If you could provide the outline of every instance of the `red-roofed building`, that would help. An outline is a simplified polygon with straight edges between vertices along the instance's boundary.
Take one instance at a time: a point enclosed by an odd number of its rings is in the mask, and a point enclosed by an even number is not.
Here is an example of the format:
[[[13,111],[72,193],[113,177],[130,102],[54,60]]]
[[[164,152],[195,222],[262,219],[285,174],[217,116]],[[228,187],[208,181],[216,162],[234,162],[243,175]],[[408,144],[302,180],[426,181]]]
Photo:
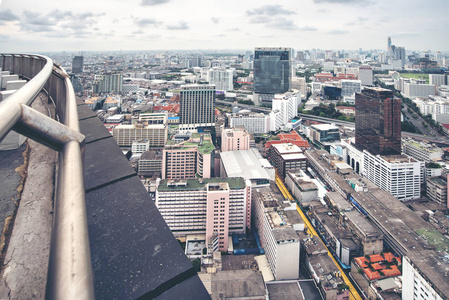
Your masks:
[[[369,259],[371,263],[374,263],[384,261],[385,259],[382,255],[378,254],[374,254],[376,255],[370,255],[370,259]]]
[[[290,143],[299,147],[303,150],[307,148],[309,148],[309,146],[308,142],[302,139],[296,131],[292,131],[289,133],[281,133],[277,135],[280,139],[281,140],[268,141],[265,145],[265,149],[268,151],[271,146],[275,144],[279,144]]]
[[[315,81],[322,82],[332,81],[336,81],[350,79],[357,79],[357,76],[354,74],[346,74],[340,73],[335,76],[332,75],[334,74],[328,73],[318,73],[314,75]]]
[[[179,113],[180,109],[180,105],[178,104],[169,104],[171,105],[161,106],[154,106],[153,108],[153,112],[165,111],[175,113]]]
[[[364,268],[366,269],[363,269],[363,271],[369,280],[373,280],[381,278],[380,274],[378,274],[380,273],[376,271],[372,271],[368,268]]]
[[[388,253],[378,254],[362,257],[358,257],[354,258],[351,264],[351,275],[358,283],[359,287],[361,287],[369,299],[379,299],[379,295],[383,295],[384,290],[378,287],[383,283],[388,282],[390,287],[388,287],[388,295],[392,295],[398,297],[400,300],[400,284],[395,284],[396,279],[391,279],[393,277],[401,276],[401,272],[398,267],[401,265],[401,257],[395,257],[392,253]],[[389,278],[391,278],[388,280],[383,280]],[[397,299],[393,297],[392,299]]]
[[[389,253],[370,255],[369,259],[365,257],[358,257],[354,258],[352,265],[351,272],[355,272],[360,273],[361,269],[365,275],[365,280],[371,281],[378,279],[383,279],[389,277],[393,277],[401,275],[398,265],[401,265],[401,257],[395,257],[392,253],[387,252]]]

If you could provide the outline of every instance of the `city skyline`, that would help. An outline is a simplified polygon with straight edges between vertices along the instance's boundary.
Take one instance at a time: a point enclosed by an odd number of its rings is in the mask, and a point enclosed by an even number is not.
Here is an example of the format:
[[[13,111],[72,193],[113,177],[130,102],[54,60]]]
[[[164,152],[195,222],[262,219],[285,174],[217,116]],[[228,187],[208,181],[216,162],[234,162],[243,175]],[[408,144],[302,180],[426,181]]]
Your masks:
[[[0,45],[4,51],[17,52],[151,50],[226,49],[251,49],[262,46],[273,47],[291,47],[295,49],[386,49],[386,38],[391,35],[393,44],[402,46],[409,50],[449,51],[449,41],[443,38],[449,21],[445,16],[449,3],[443,0],[435,0],[429,5],[424,5],[422,1],[379,1],[329,0],[283,1],[282,5],[269,1],[247,2],[190,1],[187,5],[177,0],[134,0],[129,2],[111,1],[78,1],[76,7],[68,3],[52,0],[46,1],[37,6],[31,0],[5,0],[0,3]]]

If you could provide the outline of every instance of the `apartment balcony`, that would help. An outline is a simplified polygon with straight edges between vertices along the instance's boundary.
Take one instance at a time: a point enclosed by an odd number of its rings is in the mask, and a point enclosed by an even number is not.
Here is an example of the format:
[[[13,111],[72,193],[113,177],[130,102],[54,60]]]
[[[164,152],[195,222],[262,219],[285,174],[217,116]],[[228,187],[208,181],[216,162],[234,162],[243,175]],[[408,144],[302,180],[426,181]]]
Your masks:
[[[25,145],[16,150],[0,151],[0,173],[18,177],[15,170],[23,176],[16,181],[3,179],[0,183],[1,204],[13,202],[10,196],[18,203],[17,211],[3,217],[6,241],[2,270],[1,299],[23,299],[38,298],[59,299],[208,299],[209,295],[136,174],[105,127],[88,106],[76,100],[69,77],[63,69],[46,56],[19,54],[0,54],[0,68],[17,76],[27,83],[10,93],[2,93],[0,105],[0,141],[12,130],[29,138]]]

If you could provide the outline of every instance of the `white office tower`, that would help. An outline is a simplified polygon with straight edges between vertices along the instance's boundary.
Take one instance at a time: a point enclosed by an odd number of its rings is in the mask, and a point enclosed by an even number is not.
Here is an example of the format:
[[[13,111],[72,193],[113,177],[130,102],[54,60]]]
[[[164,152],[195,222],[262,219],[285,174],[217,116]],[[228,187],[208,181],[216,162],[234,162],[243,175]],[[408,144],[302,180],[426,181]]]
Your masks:
[[[342,97],[354,97],[355,93],[360,93],[361,91],[361,87],[362,85],[361,80],[341,80],[341,86],[342,90],[341,93]]]
[[[208,69],[207,74],[207,81],[211,84],[215,85],[216,90],[223,91],[231,91],[234,89],[233,82],[233,69],[228,69],[221,67],[217,67],[219,68],[214,68]]]
[[[438,87],[444,85],[446,85],[446,75],[444,74],[429,74],[429,84],[434,85],[435,85]]]
[[[215,105],[214,101],[215,91],[215,85],[201,85],[195,84],[193,85],[185,85],[181,86],[180,97],[180,125],[179,129],[180,133],[191,132],[198,132],[198,130],[207,127],[215,127],[215,121],[214,109]]]
[[[229,117],[229,121],[230,127],[244,126],[246,130],[250,133],[254,134],[267,133],[270,131],[269,123],[270,121],[269,116],[262,113],[240,113],[238,114],[233,114]]]
[[[270,130],[275,131],[287,125],[288,121],[292,119],[297,116],[298,111],[298,107],[300,103],[301,99],[301,95],[298,91],[298,93],[292,93],[276,94],[273,99],[272,104],[272,111],[276,116],[275,128],[270,128]],[[270,114],[270,119],[272,115]],[[271,119],[270,123],[271,125]]]
[[[359,67],[359,75],[358,79],[360,80],[362,85],[367,86],[373,86],[373,69],[368,65],[363,65]]]
[[[366,177],[380,188],[388,192],[399,200],[403,201],[421,198],[420,190],[423,179],[424,162],[413,159],[404,155],[373,155],[364,149],[363,153],[364,157],[363,175]]]

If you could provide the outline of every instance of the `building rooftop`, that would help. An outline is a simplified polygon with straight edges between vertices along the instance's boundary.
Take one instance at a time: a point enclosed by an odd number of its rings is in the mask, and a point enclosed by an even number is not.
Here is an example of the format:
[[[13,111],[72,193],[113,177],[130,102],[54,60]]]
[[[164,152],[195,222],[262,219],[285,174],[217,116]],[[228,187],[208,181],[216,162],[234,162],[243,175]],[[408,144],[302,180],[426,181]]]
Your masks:
[[[283,242],[281,241],[290,242],[296,242],[298,239],[298,235],[297,235],[295,230],[291,227],[287,228],[274,229],[273,232],[274,237],[277,242]]]
[[[312,125],[311,127],[320,131],[337,130],[339,130],[340,129],[336,126],[328,124],[314,124],[316,125]]]
[[[417,142],[413,140],[404,140],[404,142],[418,148],[423,151],[433,153],[439,152],[443,152],[441,148],[435,147],[431,146],[433,145],[423,143],[421,142]]]
[[[327,192],[326,195],[327,199],[328,198],[332,205],[336,206],[339,211],[346,211],[351,210],[354,208],[353,207],[347,200],[342,197],[340,193],[336,192]]]
[[[443,177],[439,176],[437,177],[433,177],[427,178],[427,181],[430,181],[434,183],[435,184],[442,186],[447,186],[447,179]]]
[[[415,159],[409,156],[403,155],[381,155],[380,157],[386,161],[390,163],[398,163],[396,164],[403,163],[413,163],[417,162]]]
[[[206,190],[208,183],[227,183],[230,189],[241,189],[245,188],[246,184],[244,179],[237,177],[231,178],[219,178],[197,179],[186,179],[182,181],[186,184],[172,185],[168,186],[169,180],[160,180],[158,187],[158,191],[175,191],[179,190],[183,191],[196,190]]]
[[[345,214],[351,221],[354,224],[365,234],[368,236],[372,236],[377,237],[381,235],[381,232],[377,229],[372,226],[358,211],[352,210],[354,211],[349,211],[345,212]]]
[[[255,272],[251,270],[229,270],[225,271],[221,271],[213,274],[200,274],[200,277],[204,283],[208,285],[210,281],[211,293],[212,300],[227,299],[258,299],[266,297],[266,293],[264,283],[262,276],[259,272]]]
[[[162,154],[159,154],[155,151],[150,151],[152,150],[143,152],[140,158],[142,160],[161,160],[162,162]]]
[[[390,194],[380,189],[373,183],[367,179],[356,175],[366,186],[369,191],[363,192],[356,192],[345,182],[344,177],[332,172],[328,174],[338,181],[341,188],[346,192],[351,193],[351,195],[379,228],[388,234],[390,241],[386,242],[394,248],[396,252],[408,256],[424,276],[430,279],[439,291],[441,295],[445,295],[449,299],[449,259],[445,258],[445,253],[436,252],[428,242],[414,231],[418,229],[429,228],[433,229],[433,226],[422,218],[417,214],[412,212],[405,204],[399,201]],[[330,170],[330,166],[327,160],[319,155],[327,155],[322,151],[309,151],[305,153],[314,158],[326,170]]]
[[[287,154],[281,155],[281,156],[284,161],[293,160],[306,160],[306,157],[301,153],[293,153],[291,154]]]
[[[270,176],[264,167],[264,163],[259,159],[255,152],[259,150],[252,149],[248,150],[229,151],[220,153],[220,156],[227,175],[229,177],[242,177],[246,179],[265,179],[270,180]]]
[[[160,129],[164,129],[166,126],[162,124],[152,124],[146,125],[136,124],[132,125],[126,124],[121,124],[119,125],[118,125],[114,128],[121,129],[128,129],[143,128]]]
[[[268,296],[270,300],[304,300],[302,291],[298,282],[278,282],[272,283],[267,284]],[[311,299],[310,297],[306,299]],[[321,299],[320,297],[317,299]]]
[[[301,148],[291,143],[285,143],[283,144],[274,144],[271,146],[277,149],[277,150],[280,154],[297,153],[302,153],[302,152]]]

